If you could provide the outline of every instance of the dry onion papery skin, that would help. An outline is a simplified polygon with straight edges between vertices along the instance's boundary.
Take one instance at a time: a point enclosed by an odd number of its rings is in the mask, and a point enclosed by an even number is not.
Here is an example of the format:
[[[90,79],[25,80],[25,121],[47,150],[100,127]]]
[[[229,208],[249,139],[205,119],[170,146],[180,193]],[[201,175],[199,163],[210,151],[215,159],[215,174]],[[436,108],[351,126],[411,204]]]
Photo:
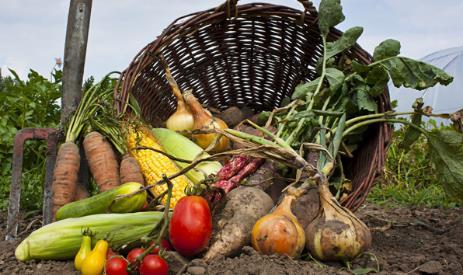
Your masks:
[[[253,227],[251,240],[254,248],[260,253],[268,255],[275,254],[286,255],[294,258],[299,257],[304,248],[305,240],[305,236],[304,231],[297,219],[291,211],[291,204],[296,197],[295,196],[286,194],[279,206],[271,213],[259,219]]]
[[[320,201],[321,205],[319,215],[306,227],[306,246],[312,255],[320,260],[327,261],[352,260],[366,250],[371,246],[371,234],[369,228],[349,210],[341,206],[333,197],[327,184],[319,184]]]
[[[222,120],[218,118],[213,117],[210,112],[203,108],[202,106],[193,94],[192,91],[185,91],[184,96],[185,101],[192,113],[194,118],[194,123],[193,130],[212,130],[217,129],[222,130],[228,128],[227,124]],[[192,137],[193,141],[199,145],[200,147],[204,149],[208,148],[211,144],[216,143],[211,151],[216,153],[226,151],[229,147],[229,139],[224,136],[218,137],[221,135],[217,133],[207,133],[205,134],[193,134]]]
[[[185,104],[186,103],[182,100],[178,99],[177,104],[177,110],[167,119],[166,123],[166,127],[171,130],[176,131],[188,131],[193,129],[194,123],[194,119],[193,115],[190,111]]]
[[[167,119],[166,123],[166,127],[171,130],[176,131],[188,131],[193,129],[194,123],[194,118],[192,113],[189,108],[185,103],[182,93],[177,83],[172,75],[169,67],[165,61],[163,56],[161,56],[161,61],[165,67],[165,72],[166,78],[171,88],[173,94],[177,100],[177,108],[175,112]]]

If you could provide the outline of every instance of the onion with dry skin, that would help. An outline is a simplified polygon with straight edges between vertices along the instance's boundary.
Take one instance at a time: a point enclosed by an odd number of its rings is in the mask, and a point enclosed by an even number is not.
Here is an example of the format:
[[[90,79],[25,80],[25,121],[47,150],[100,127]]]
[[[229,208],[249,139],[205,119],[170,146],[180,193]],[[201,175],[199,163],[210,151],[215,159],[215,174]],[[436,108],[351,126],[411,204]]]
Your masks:
[[[291,257],[299,257],[304,247],[305,241],[305,235],[302,227],[291,211],[291,204],[296,198],[296,196],[290,193],[285,195],[282,201],[276,209],[271,213],[259,219],[253,227],[251,240],[254,249],[263,254],[276,254],[287,255]]]
[[[367,226],[350,211],[340,205],[333,197],[326,184],[320,184],[319,188],[320,202],[320,211],[318,215],[306,228],[306,246],[310,251],[313,256],[321,260],[326,260],[330,261],[337,260],[350,260],[356,257],[371,246],[371,233]]]
[[[185,131],[192,130],[194,125],[194,119],[193,115],[189,109],[186,105],[179,87],[175,80],[172,76],[169,67],[166,65],[165,71],[168,82],[171,87],[173,93],[177,100],[177,108],[175,112],[167,119],[166,123],[166,127],[171,130],[176,131]]]
[[[218,129],[222,130],[228,128],[227,124],[222,120],[218,118],[213,117],[210,112],[203,108],[191,91],[185,91],[184,96],[185,101],[190,109],[193,115],[194,119],[194,123],[193,130],[209,130]],[[221,135],[217,133],[208,133],[206,134],[193,134],[192,138],[194,142],[204,149],[208,148],[211,144],[216,143],[211,152],[223,152],[229,148],[229,139],[224,136],[218,137]]]

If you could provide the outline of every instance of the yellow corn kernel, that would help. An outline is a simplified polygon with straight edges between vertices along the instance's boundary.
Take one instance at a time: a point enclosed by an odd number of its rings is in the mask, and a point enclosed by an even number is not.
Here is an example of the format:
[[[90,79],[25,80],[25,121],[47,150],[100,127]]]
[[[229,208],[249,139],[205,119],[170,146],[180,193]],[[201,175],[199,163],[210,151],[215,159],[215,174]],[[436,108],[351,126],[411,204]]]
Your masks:
[[[136,130],[132,128],[128,129],[128,134],[126,138],[127,146],[130,153],[138,162],[146,181],[147,186],[153,184],[162,179],[163,174],[169,176],[179,171],[179,169],[173,161],[163,154],[150,150],[137,150],[136,147],[142,146],[164,151],[162,147],[157,142],[153,134],[145,127],[141,127]],[[185,196],[184,189],[191,184],[191,183],[186,176],[182,175],[172,179],[173,188],[170,206],[172,209],[180,199]],[[167,190],[167,184],[160,184],[162,185],[157,185],[150,189],[152,193],[157,197]],[[167,197],[166,195],[161,202],[165,205]]]

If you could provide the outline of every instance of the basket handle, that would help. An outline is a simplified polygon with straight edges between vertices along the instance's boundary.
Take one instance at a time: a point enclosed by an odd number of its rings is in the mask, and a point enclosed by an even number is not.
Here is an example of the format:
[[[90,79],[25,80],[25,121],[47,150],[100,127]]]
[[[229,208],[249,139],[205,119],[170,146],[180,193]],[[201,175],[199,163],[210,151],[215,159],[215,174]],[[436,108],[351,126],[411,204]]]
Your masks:
[[[215,9],[217,10],[225,10],[228,18],[232,15],[232,11],[234,11],[236,17],[237,8],[236,10],[236,7],[239,0],[225,0],[227,1]],[[316,13],[316,9],[313,4],[312,1],[308,0],[295,0],[303,5],[304,9],[305,12]]]

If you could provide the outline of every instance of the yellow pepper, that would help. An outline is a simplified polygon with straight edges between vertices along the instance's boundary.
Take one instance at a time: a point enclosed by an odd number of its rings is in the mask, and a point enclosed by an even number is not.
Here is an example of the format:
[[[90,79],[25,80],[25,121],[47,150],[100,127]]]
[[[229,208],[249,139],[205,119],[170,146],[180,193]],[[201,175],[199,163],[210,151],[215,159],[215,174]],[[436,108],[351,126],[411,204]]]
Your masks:
[[[89,230],[84,230],[80,248],[74,259],[74,265],[76,269],[76,270],[80,271],[82,266],[82,264],[85,259],[91,251],[91,235]]]
[[[96,244],[94,248],[88,255],[83,262],[82,265],[81,271],[83,275],[98,275],[102,274],[104,268],[107,250],[108,250],[108,242],[105,240],[99,240]]]

